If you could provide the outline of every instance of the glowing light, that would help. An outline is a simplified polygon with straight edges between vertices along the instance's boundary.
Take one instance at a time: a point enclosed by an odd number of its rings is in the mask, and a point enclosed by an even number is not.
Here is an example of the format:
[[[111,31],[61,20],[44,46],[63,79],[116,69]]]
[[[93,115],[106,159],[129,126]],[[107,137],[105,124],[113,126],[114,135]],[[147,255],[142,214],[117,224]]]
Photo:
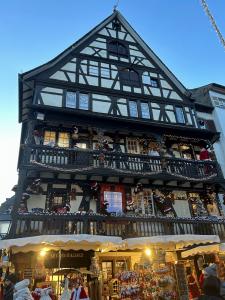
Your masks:
[[[151,250],[147,248],[146,250],[145,248],[145,253],[147,256],[151,256],[152,252]]]
[[[40,252],[40,256],[43,257],[45,257],[47,252],[46,250],[41,250]]]

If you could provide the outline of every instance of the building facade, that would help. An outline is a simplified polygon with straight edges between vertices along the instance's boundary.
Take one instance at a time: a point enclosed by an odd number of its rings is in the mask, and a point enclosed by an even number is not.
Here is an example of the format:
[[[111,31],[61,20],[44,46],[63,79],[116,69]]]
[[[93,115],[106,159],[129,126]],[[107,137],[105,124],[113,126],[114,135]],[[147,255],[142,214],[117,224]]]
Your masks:
[[[115,11],[112,15],[51,61],[30,71],[19,75],[19,120],[22,124],[21,143],[18,165],[19,177],[11,225],[7,239],[13,239],[15,245],[18,238],[43,241],[41,237],[50,236],[49,241],[63,235],[69,239],[73,237],[88,235],[90,240],[94,237],[118,237],[125,241],[138,237],[140,245],[146,238],[161,237],[161,243],[169,236],[168,246],[177,239],[177,243],[191,236],[191,242],[186,244],[185,249],[193,243],[193,235],[199,243],[209,243],[216,240],[210,240],[209,236],[215,236],[223,240],[225,232],[223,214],[217,195],[223,192],[223,176],[216,159],[208,156],[207,148],[212,146],[219,136],[215,129],[203,128],[199,122],[194,100],[190,93],[145,43],[119,12]],[[106,281],[111,280],[122,265],[134,265],[130,256],[139,257],[130,244],[133,253],[110,252],[101,254],[98,246],[100,266]],[[23,273],[29,266],[16,253],[13,257],[14,264]],[[88,258],[83,260],[89,269],[93,250]],[[77,249],[88,250],[88,240]],[[65,262],[58,267],[69,266]]]

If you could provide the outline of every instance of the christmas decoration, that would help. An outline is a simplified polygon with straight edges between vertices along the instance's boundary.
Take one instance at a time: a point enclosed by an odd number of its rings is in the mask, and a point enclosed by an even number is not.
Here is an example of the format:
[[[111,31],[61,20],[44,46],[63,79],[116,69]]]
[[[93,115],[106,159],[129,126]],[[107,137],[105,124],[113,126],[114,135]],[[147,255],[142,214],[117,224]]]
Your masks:
[[[53,166],[43,163],[38,162],[35,160],[31,160],[31,163],[48,169],[51,170],[59,171],[68,173],[69,172],[76,173],[86,171],[94,170],[99,168],[99,166],[93,166],[81,168],[72,169],[62,168]],[[100,167],[104,166],[104,169],[113,170],[119,173],[126,174],[139,174],[142,176],[148,176],[163,173],[163,171],[161,170],[149,172],[145,172],[134,170],[123,170],[109,166],[104,165],[104,162]],[[166,171],[166,173],[175,176],[175,177],[184,179],[195,182],[199,182],[199,178],[195,178],[177,174],[174,172]],[[201,178],[201,181],[207,181],[217,176],[217,173]]]
[[[78,138],[79,136],[79,131],[77,127],[75,126],[73,126],[73,131],[71,137],[75,142]]]
[[[141,183],[137,183],[137,184],[134,190],[134,193],[137,194],[143,191],[143,187]]]
[[[97,201],[99,197],[99,191],[100,187],[97,181],[95,181],[91,183],[91,190],[92,198]]]
[[[29,185],[28,186],[26,190],[27,193],[36,194],[40,194],[44,191],[43,190],[41,186],[41,181],[38,177],[38,179],[36,179]]]

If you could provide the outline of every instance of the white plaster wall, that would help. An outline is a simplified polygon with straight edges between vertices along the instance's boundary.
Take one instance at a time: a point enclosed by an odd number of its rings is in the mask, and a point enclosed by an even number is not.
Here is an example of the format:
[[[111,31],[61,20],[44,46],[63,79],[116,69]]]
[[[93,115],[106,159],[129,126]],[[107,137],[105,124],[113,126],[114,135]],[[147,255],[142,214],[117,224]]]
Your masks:
[[[29,199],[27,201],[27,205],[28,211],[31,211],[32,208],[40,208],[45,209],[46,197],[46,195],[31,195]]]
[[[220,132],[220,137],[219,141],[214,144],[215,153],[218,161],[222,169],[223,174],[225,177],[225,108],[217,107],[216,106],[213,112],[213,117],[217,131]]]

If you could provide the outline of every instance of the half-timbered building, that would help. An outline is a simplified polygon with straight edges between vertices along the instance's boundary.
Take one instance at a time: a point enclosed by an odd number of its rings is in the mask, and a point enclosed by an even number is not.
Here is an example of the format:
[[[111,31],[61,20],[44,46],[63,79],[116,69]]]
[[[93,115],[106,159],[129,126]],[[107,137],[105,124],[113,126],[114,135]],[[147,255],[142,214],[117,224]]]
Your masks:
[[[19,75],[19,121],[22,125],[20,150],[18,163],[19,179],[16,191],[16,199],[12,215],[12,223],[7,238],[15,241],[19,238],[49,236],[57,238],[62,235],[69,238],[76,235],[84,236],[119,237],[124,239],[140,238],[173,236],[179,240],[182,235],[195,236],[199,243],[204,243],[203,235],[209,243],[209,236],[217,236],[223,240],[225,231],[221,208],[218,204],[217,194],[222,191],[223,177],[219,166],[213,154],[213,143],[220,137],[216,131],[202,128],[196,115],[195,104],[191,94],[142,39],[117,10],[111,15],[80,39],[52,60],[34,69]],[[114,254],[104,254],[101,259],[103,271],[107,268],[106,276],[112,276],[115,268]],[[14,259],[15,266],[22,269],[19,260]],[[130,255],[125,253],[126,260],[130,261]]]

